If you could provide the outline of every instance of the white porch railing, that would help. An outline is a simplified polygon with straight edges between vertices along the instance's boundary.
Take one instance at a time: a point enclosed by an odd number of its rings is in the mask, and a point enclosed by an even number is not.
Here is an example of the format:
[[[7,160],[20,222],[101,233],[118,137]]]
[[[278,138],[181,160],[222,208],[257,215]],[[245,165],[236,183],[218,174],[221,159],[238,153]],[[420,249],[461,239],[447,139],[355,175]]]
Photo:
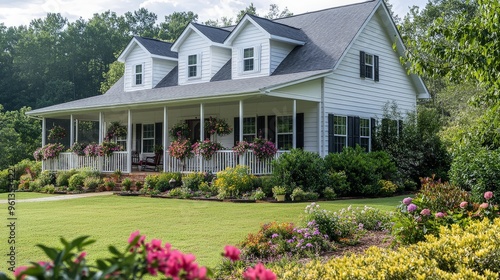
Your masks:
[[[61,171],[82,168],[86,168],[103,172],[113,172],[116,170],[120,170],[124,172],[128,172],[127,155],[127,151],[122,151],[120,152],[115,152],[110,156],[98,157],[80,156],[70,152],[60,153],[58,157],[46,160],[43,161],[43,169],[53,171]]]
[[[215,173],[223,170],[229,167],[234,167],[237,165],[247,165],[250,169],[250,173],[256,175],[264,175],[272,173],[272,167],[271,163],[272,159],[264,160],[260,160],[254,155],[253,151],[248,151],[241,156],[239,156],[231,150],[221,150],[216,152],[210,160],[206,160],[200,155],[196,155],[193,157],[182,161],[168,155],[168,153],[165,154],[166,160],[166,170],[170,172],[182,172],[186,173],[191,172],[198,172],[202,171]],[[277,158],[287,151],[278,151],[274,158]]]

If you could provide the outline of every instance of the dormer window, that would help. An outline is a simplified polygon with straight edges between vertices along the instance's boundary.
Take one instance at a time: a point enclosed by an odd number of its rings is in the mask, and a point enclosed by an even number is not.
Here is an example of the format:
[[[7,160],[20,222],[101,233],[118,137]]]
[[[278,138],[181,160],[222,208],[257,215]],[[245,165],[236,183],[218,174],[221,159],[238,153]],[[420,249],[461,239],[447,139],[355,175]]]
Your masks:
[[[200,71],[198,68],[199,64],[199,59],[198,55],[189,55],[188,58],[188,78],[195,78],[199,77]]]
[[[143,83],[143,65],[141,64],[137,64],[139,65],[135,65],[134,70],[135,81],[135,85],[142,85]]]
[[[244,71],[253,71],[254,69],[254,48],[252,47],[253,48],[248,48],[244,49],[243,53],[243,67]]]
[[[361,78],[370,79],[375,81],[379,81],[379,57],[375,55],[369,54],[362,51],[360,51],[360,76]]]

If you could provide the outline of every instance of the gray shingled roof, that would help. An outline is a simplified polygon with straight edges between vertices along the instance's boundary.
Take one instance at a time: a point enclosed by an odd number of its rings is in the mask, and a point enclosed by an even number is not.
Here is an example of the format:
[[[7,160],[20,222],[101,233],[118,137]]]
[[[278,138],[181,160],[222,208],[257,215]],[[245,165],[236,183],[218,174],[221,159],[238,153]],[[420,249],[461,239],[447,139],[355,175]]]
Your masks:
[[[232,77],[232,59],[229,59],[227,63],[223,65],[219,71],[212,77],[211,82],[215,81],[230,80]]]
[[[178,84],[178,66],[176,66],[155,86],[155,88],[168,87],[173,86],[177,86]]]
[[[295,40],[306,42],[308,37],[304,34],[300,28],[293,27],[274,21],[249,14],[246,14],[251,18],[265,30],[270,34]]]
[[[370,15],[378,3],[378,1],[371,1],[328,9],[289,17],[275,20],[276,22],[299,28],[307,35],[308,39],[307,43],[303,46],[296,47],[282,62],[272,74],[275,75],[323,69],[332,69],[338,62],[349,45]]]
[[[212,41],[217,43],[221,43],[221,45],[230,33],[230,31],[215,27],[208,26],[195,23],[190,23],[201,32],[208,38]]]
[[[118,107],[123,106],[136,106],[154,104],[167,104],[176,102],[193,100],[193,103],[202,98],[219,97],[231,97],[247,93],[263,94],[266,88],[281,86],[299,80],[320,77],[331,73],[331,70],[323,70],[319,71],[314,71],[275,76],[269,76],[243,79],[219,81],[158,88],[128,92],[124,92],[123,85],[123,77],[105,94],[34,110],[27,113],[29,115],[42,115],[50,113],[55,113],[88,110],[106,109],[110,106]]]
[[[136,36],[134,36],[135,39],[148,50],[151,54],[169,57],[175,58],[179,58],[177,53],[170,50],[172,43],[162,41],[154,39]]]

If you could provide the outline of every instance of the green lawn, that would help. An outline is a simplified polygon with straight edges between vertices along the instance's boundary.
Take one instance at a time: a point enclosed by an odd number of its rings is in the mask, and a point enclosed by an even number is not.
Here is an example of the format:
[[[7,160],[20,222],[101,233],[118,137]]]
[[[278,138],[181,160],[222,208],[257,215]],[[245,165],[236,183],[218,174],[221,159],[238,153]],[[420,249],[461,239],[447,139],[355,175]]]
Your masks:
[[[156,238],[169,242],[175,247],[184,252],[194,253],[201,265],[215,266],[220,259],[220,255],[225,244],[236,244],[251,232],[256,232],[262,223],[273,221],[289,221],[299,223],[307,203],[289,203],[285,204],[271,203],[229,203],[137,197],[106,196],[47,202],[18,203],[16,208],[17,222],[16,244],[18,265],[45,259],[41,251],[34,244],[58,245],[60,236],[70,239],[83,235],[89,235],[98,241],[87,248],[89,261],[108,256],[107,246],[111,244],[124,249],[130,233],[138,229],[149,239]],[[390,211],[404,198],[400,196],[391,198],[344,200],[319,203],[323,209],[336,210],[350,205],[357,206],[367,205]],[[0,243],[1,253],[6,252],[9,244],[5,241]],[[7,227],[3,226],[1,236],[8,236]],[[1,260],[0,271],[5,271],[5,261]],[[7,204],[0,204],[4,206],[4,213],[7,213]]]

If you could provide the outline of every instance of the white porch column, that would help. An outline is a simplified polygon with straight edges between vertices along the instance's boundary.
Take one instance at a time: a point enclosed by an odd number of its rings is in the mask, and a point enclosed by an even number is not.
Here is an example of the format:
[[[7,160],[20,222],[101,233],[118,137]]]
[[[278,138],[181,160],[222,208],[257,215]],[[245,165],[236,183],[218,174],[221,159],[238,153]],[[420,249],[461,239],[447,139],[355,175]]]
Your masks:
[[[168,107],[164,106],[164,110],[163,123],[163,167],[163,171],[166,172],[167,172],[167,148],[169,144],[168,127],[168,113],[167,108]]]
[[[294,150],[296,148],[297,140],[297,130],[296,132],[297,126],[296,116],[297,114],[297,103],[295,99],[293,101],[293,117],[292,115],[293,121],[293,137],[292,141],[293,145],[292,146]]]
[[[240,100],[239,103],[239,140],[240,142],[243,141],[243,125],[244,107],[243,100]]]
[[[321,107],[321,103],[319,101],[317,106],[318,112],[318,120],[317,124],[318,134],[318,154],[322,157],[323,157],[322,150],[322,133],[323,131],[321,127],[322,121]]]
[[[204,131],[204,104],[202,103],[200,103],[200,140],[203,141],[205,140]],[[203,157],[201,156],[199,157],[200,163],[200,172],[203,172]]]
[[[46,119],[44,116],[42,119],[42,146],[45,146],[46,144]]]
[[[73,114],[71,114],[70,117],[70,143],[69,143],[71,148],[72,145],[73,147],[74,141],[74,123]]]
[[[127,169],[130,174],[132,171],[132,114],[130,109],[128,110],[127,129],[127,154]]]
[[[78,135],[79,121],[77,118],[75,121],[75,133],[76,131],[75,136],[75,142],[78,142]]]
[[[102,112],[99,112],[99,137],[98,141],[100,145],[101,144],[103,140],[104,136],[103,138],[103,122],[104,117]]]

